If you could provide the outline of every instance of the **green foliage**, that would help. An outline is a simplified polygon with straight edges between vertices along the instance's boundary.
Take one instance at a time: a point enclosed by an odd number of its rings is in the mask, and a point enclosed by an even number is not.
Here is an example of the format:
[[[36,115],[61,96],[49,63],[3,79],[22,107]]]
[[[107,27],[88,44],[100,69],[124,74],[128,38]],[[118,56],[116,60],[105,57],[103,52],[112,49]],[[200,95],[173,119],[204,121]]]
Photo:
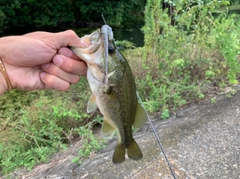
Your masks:
[[[4,119],[4,128],[11,123],[13,124],[21,115],[21,114],[20,110],[22,106],[29,106],[34,99],[38,98],[38,97],[35,92],[30,93],[26,93],[21,91],[15,90],[11,90],[13,91],[9,91],[7,94],[0,96],[0,119]]]
[[[24,33],[29,31],[46,29],[49,30],[51,29],[60,31],[59,30],[67,28],[71,28],[74,26],[86,26],[86,24],[91,25],[95,23],[98,24],[104,24],[101,15],[102,13],[106,19],[108,24],[116,26],[120,26],[130,20],[137,19],[142,16],[141,12],[144,10],[145,0],[135,0],[129,1],[125,0],[117,1],[113,1],[109,0],[103,1],[93,0],[95,1],[83,0],[57,0],[53,1],[45,0],[37,1],[39,0],[16,0],[12,1],[8,0],[3,0],[5,1],[0,1],[0,32],[15,33],[13,34],[20,33]],[[18,31],[16,32],[14,28],[18,28]]]
[[[165,120],[169,118],[170,116],[169,111],[170,110],[167,109],[163,110],[163,111],[161,115],[161,118]]]
[[[4,29],[12,31],[10,28],[15,27],[22,28],[27,27],[31,29],[38,28],[48,27],[53,28],[60,24],[71,23],[75,21],[73,11],[72,13],[71,1],[64,0],[64,1],[59,0],[55,1],[50,1],[44,0],[40,2],[36,0],[20,0],[16,1],[0,1],[0,10],[5,16],[3,24],[4,24]]]
[[[17,144],[17,145],[8,146],[0,145],[0,149],[1,153],[2,154],[0,158],[1,164],[1,169],[2,169],[1,173],[7,173],[19,167],[26,167],[27,169],[31,169],[32,167],[38,163],[42,162],[46,162],[50,160],[49,159],[50,155],[54,153],[56,151],[48,147],[43,147],[43,146],[36,148],[31,148],[26,151],[26,148],[22,145]]]
[[[125,40],[121,41],[115,41],[115,44],[119,49],[124,50],[128,49],[132,49],[136,48],[132,42]]]
[[[195,0],[174,1],[174,18],[176,25],[172,26],[170,18],[166,12],[161,9],[161,0],[148,0],[145,9],[145,24],[143,28],[145,46],[143,51],[144,57],[142,62],[143,74],[138,80],[138,86],[141,96],[144,96],[146,105],[149,111],[153,112],[158,110],[162,110],[164,116],[166,116],[164,111],[181,106],[191,101],[203,99],[208,91],[209,85],[221,86],[231,84],[236,84],[240,69],[238,57],[239,51],[239,37],[240,31],[238,19],[233,15],[229,15],[226,13],[218,15],[213,15],[214,10],[229,4],[227,0],[219,1],[216,0],[207,2]]]
[[[95,135],[94,135],[93,131],[95,130],[93,126],[101,124],[103,122],[103,118],[98,115],[95,118],[86,125],[75,129],[75,132],[77,132],[81,138],[81,146],[78,153],[78,156],[73,159],[73,162],[81,164],[84,159],[93,153],[97,151],[98,151],[104,147],[105,147],[105,140],[101,139]],[[97,131],[99,130],[99,126],[98,126]]]
[[[82,126],[79,128],[74,130],[81,136],[82,143],[83,142],[80,149],[78,153],[78,156],[73,159],[73,163],[74,162],[81,164],[84,158],[88,157],[88,156],[94,152],[98,151],[104,147],[105,145],[104,146],[105,141],[104,140],[100,140],[93,134],[92,130],[88,128],[89,124],[88,126]]]
[[[52,154],[62,149],[66,149],[68,144],[72,144],[75,139],[80,137],[84,145],[83,146],[79,156],[80,158],[85,157],[91,153],[98,150],[103,147],[103,142],[96,139],[90,128],[90,124],[93,126],[101,121],[99,117],[94,115],[90,116],[85,112],[88,98],[90,94],[86,80],[82,79],[78,84],[72,86],[68,92],[46,91],[24,92],[14,90],[0,97],[0,169],[1,167],[0,173],[5,174],[10,172],[19,167],[25,167],[26,169],[30,169],[35,165],[41,162],[47,162],[50,158]]]
[[[230,83],[234,84],[238,83],[237,79],[237,75],[240,71],[240,66],[239,62],[237,58],[239,53],[240,46],[239,36],[240,28],[238,24],[236,26],[236,22],[234,20],[235,15],[230,15],[232,16],[227,17],[223,15],[218,18],[218,21],[216,21],[216,26],[219,28],[214,29],[213,32],[219,35],[216,38],[216,42],[219,46],[219,50],[225,59],[228,66],[228,72],[227,76],[230,81]]]
[[[123,23],[127,23],[125,21],[133,20],[138,18],[141,14],[140,14],[142,9],[143,11],[145,4],[145,0],[133,0],[129,1],[127,0],[113,1],[109,0],[105,1],[96,1],[80,0],[74,2],[74,6],[75,10],[77,16],[82,18],[83,17],[85,21],[92,22],[103,22],[101,15],[103,14],[106,19],[108,24],[114,26],[122,26]]]
[[[59,25],[60,24],[72,23],[75,22],[74,14],[72,10],[72,3],[71,1],[63,0],[51,1],[45,0],[40,1],[42,2],[36,1],[34,16],[33,22],[36,27],[50,27],[52,28]],[[33,10],[32,8],[29,10]]]
[[[6,16],[2,11],[1,9],[0,12],[0,33],[2,33],[4,29],[4,22],[6,18]]]

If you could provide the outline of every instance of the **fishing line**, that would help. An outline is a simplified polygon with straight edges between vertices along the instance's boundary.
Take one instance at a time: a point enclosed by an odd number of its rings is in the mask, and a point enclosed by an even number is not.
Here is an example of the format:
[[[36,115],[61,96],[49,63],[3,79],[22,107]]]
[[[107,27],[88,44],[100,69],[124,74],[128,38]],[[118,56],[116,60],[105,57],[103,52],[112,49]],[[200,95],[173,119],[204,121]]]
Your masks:
[[[106,26],[107,24],[107,23],[102,13],[101,15],[103,20],[105,24]]]
[[[152,129],[153,129],[154,134],[160,147],[163,154],[167,163],[172,174],[174,179],[176,179],[176,177],[171,165],[169,161],[162,145],[157,133],[153,124],[147,112],[141,99],[139,95],[138,91],[136,91],[138,97],[140,101],[141,105],[143,108],[147,116],[147,117]]]

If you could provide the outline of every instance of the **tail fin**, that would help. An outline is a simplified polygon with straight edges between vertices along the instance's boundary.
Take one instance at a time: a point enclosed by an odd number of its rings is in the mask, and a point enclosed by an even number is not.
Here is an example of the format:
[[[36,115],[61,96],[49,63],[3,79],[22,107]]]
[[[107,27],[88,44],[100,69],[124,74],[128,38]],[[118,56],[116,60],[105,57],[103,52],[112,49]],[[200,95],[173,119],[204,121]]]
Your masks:
[[[121,163],[125,161],[125,146],[121,145],[123,144],[118,144],[115,150],[113,155],[113,159],[112,159],[114,164],[116,164]]]
[[[134,139],[133,140],[133,141],[128,147],[123,146],[125,145],[119,144],[118,144],[114,152],[113,157],[113,163],[116,164],[121,163],[125,161],[125,151],[127,147],[127,150],[128,157],[134,160],[138,160],[142,159],[143,155],[138,145]]]
[[[141,150],[135,140],[133,138],[133,142],[127,147],[127,151],[128,157],[134,160],[139,160],[143,158],[143,154],[142,154]]]

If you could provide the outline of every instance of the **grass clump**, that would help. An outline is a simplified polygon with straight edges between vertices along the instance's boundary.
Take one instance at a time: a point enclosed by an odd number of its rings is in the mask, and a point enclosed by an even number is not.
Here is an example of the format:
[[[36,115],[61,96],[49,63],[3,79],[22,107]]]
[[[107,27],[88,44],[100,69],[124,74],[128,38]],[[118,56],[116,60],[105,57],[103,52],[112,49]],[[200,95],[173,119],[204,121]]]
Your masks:
[[[0,154],[0,174],[6,174],[20,167],[24,167],[29,170],[38,163],[49,161],[51,155],[62,149],[66,149],[68,145],[74,143],[74,141],[80,139],[88,141],[88,146],[92,147],[90,151],[93,152],[102,148],[104,143],[100,140],[97,140],[90,127],[87,127],[87,123],[91,121],[96,121],[93,116],[89,116],[86,112],[86,105],[90,92],[86,80],[82,80],[79,84],[72,86],[70,90],[66,92],[51,91],[23,92],[15,90],[1,96],[0,117]],[[86,148],[79,149],[81,154],[78,158],[81,159],[89,155]]]
[[[141,53],[137,62],[143,66],[136,66],[136,61],[132,66],[138,68],[136,75],[138,87],[141,95],[145,100],[145,104],[148,110],[152,112],[159,111],[163,112],[162,117],[167,118],[166,111],[174,109],[193,101],[198,101],[204,98],[214,88],[220,88],[230,85],[237,84],[240,70],[239,58],[239,50],[240,28],[238,20],[235,14],[228,15],[226,12],[221,14],[215,15],[212,13],[218,8],[227,5],[229,1],[213,1],[204,4],[194,0],[189,3],[186,1],[178,1],[175,5],[174,17],[175,25],[171,25],[171,21],[167,11],[162,11],[160,0],[148,0],[145,10],[145,24],[143,28],[145,45],[142,49],[135,49],[136,53]]]

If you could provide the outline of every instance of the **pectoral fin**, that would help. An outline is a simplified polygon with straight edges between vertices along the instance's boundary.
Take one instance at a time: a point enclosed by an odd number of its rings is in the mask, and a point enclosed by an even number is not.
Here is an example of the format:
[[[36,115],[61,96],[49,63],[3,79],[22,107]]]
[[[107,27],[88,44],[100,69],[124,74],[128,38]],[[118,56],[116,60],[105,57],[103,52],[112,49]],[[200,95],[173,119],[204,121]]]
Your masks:
[[[97,108],[96,99],[95,95],[92,94],[89,99],[88,101],[87,108],[87,112],[89,113],[95,111]]]
[[[104,119],[103,122],[102,126],[101,131],[102,136],[106,139],[110,139],[114,136],[115,128],[110,125],[107,121],[108,121],[108,119]]]
[[[134,121],[133,126],[136,130],[138,130],[142,128],[146,122],[147,120],[147,115],[145,111],[141,105],[139,104],[138,103],[137,107]]]

